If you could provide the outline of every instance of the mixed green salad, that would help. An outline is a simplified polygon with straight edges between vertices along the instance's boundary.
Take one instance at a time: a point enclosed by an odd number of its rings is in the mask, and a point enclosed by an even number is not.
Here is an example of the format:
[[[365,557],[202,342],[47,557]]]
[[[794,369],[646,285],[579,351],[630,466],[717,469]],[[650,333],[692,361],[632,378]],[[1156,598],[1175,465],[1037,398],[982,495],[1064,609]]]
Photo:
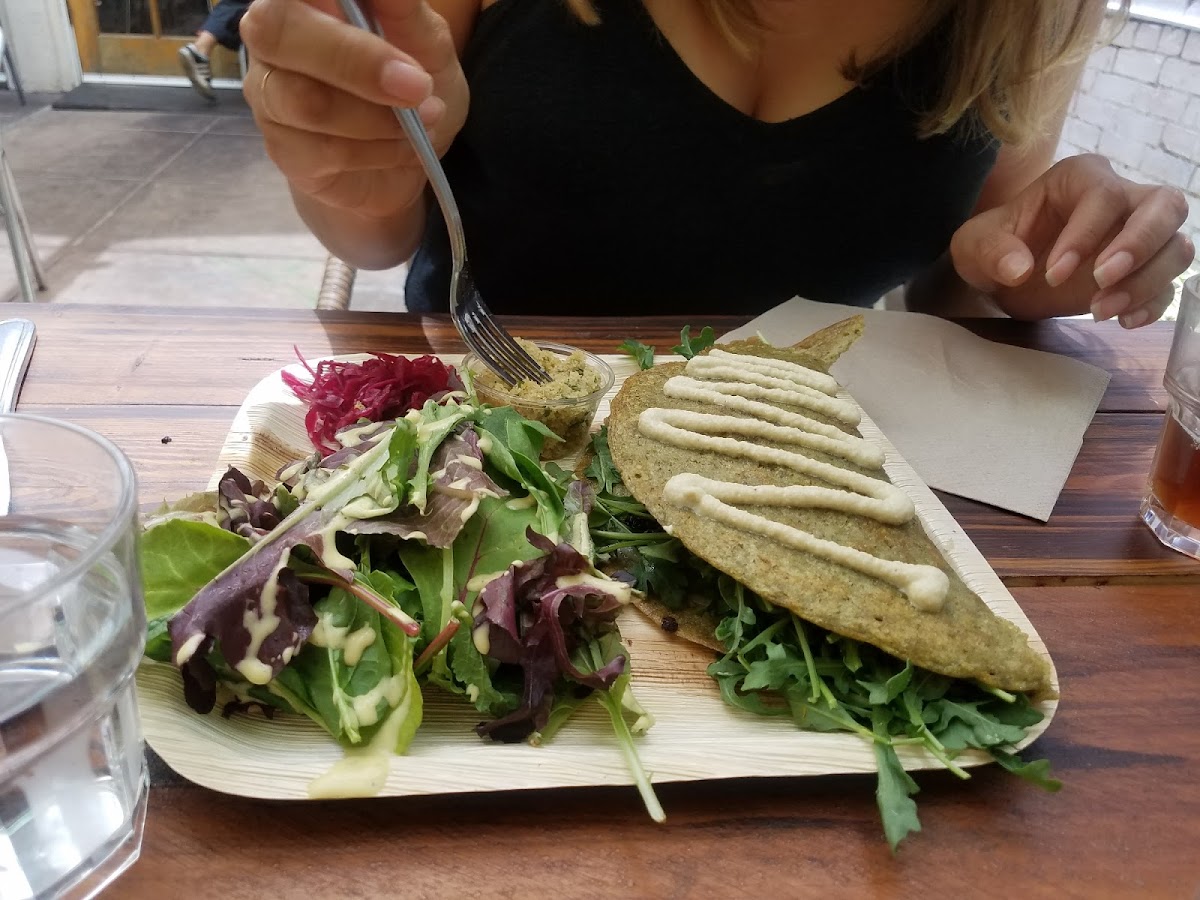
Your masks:
[[[404,754],[422,722],[422,690],[433,688],[459,696],[481,714],[477,734],[492,741],[540,743],[550,738],[582,703],[594,698],[605,707],[648,809],[657,820],[664,816],[634,751],[633,736],[653,724],[629,689],[629,657],[614,621],[631,588],[596,571],[588,556],[584,483],[553,475],[537,463],[546,429],[509,409],[481,407],[465,390],[448,390],[393,420],[340,428],[333,443],[281,471],[275,484],[254,481],[231,467],[214,492],[184,498],[146,522],[142,550],[148,628],[147,657],[180,667],[187,703],[199,713],[210,713],[220,700],[226,715],[252,707],[304,714],[344,746]]]

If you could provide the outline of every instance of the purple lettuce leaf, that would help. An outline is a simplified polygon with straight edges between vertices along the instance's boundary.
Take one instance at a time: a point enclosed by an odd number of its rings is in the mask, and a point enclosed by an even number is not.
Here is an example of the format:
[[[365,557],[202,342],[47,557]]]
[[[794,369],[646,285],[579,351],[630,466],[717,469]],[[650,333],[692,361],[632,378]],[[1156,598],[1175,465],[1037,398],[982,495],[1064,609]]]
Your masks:
[[[404,539],[422,538],[429,546],[444,550],[450,548],[483,497],[504,497],[508,494],[483,471],[483,458],[475,431],[470,426],[459,433],[447,437],[437,450],[431,461],[431,483],[424,514],[409,503],[390,515],[367,519],[350,521],[343,530],[353,534],[392,534]]]
[[[231,466],[221,478],[217,487],[218,515],[219,526],[254,542],[258,541],[281,523],[284,517],[275,502],[274,490],[260,480],[252,481],[241,471]]]
[[[614,619],[624,603],[618,591],[606,591],[600,577],[590,577],[560,585],[560,579],[595,574],[589,560],[568,544],[553,542],[529,528],[527,540],[546,555],[511,567],[480,590],[474,627],[480,643],[487,643],[486,655],[499,662],[520,666],[523,674],[522,705],[508,716],[477,726],[477,734],[506,742],[522,740],[546,725],[553,703],[555,685],[561,677],[596,690],[608,690],[625,670],[627,660],[622,654],[595,671],[581,671],[570,660],[577,647],[615,629]]]
[[[263,684],[277,675],[310,636],[317,622],[306,587],[288,566],[292,551],[299,546],[309,547],[320,560],[326,549],[323,531],[337,512],[323,509],[223,572],[205,586],[169,622],[173,661],[185,672],[185,695],[193,708],[202,711],[192,698],[207,697],[212,689],[211,667],[205,657],[216,641],[228,665],[251,683]],[[353,579],[353,571],[333,569],[336,574],[347,580]]]
[[[575,516],[588,516],[593,510],[595,499],[595,493],[590,483],[586,480],[572,480],[569,486],[564,499],[564,511],[568,518]]]

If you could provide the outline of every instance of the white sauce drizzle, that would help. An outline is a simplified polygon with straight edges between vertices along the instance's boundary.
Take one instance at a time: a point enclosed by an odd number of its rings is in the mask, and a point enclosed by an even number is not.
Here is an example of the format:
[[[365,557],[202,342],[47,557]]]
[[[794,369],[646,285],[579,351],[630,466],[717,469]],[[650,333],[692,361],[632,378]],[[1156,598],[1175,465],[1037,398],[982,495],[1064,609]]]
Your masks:
[[[707,368],[716,368],[722,365],[735,365],[739,372],[737,380],[743,380],[745,371],[751,371],[763,374],[772,374],[798,385],[812,388],[830,396],[836,396],[839,389],[837,381],[830,375],[788,361],[746,354],[734,353],[718,348],[712,348],[708,354],[694,357],[689,362],[687,367],[689,371],[702,371]]]
[[[351,706],[359,727],[368,727],[377,723],[379,719],[378,708],[380,700],[386,700],[388,706],[393,708],[398,705],[404,694],[405,683],[403,674],[398,674],[381,680],[368,692],[351,698]]]
[[[555,581],[556,587],[562,589],[582,585],[587,586],[604,593],[614,595],[622,605],[627,605],[631,600],[631,587],[623,582],[594,575],[590,573],[585,572],[580,574],[559,576]]]
[[[347,750],[343,759],[339,760],[326,772],[314,779],[308,786],[308,796],[312,799],[325,799],[372,796],[378,794],[386,782],[392,756],[413,702],[413,692],[401,685],[402,696],[366,747]]]
[[[289,553],[284,553],[268,577],[260,597],[258,612],[248,607],[243,614],[243,627],[249,632],[250,640],[242,659],[237,662],[234,667],[251,684],[264,685],[271,680],[273,673],[271,667],[257,658],[261,645],[278,627],[281,620],[275,613],[277,604],[278,576],[289,560]]]
[[[820,538],[796,528],[734,507],[723,500],[753,504],[797,506],[803,507],[832,505],[815,497],[793,499],[796,495],[776,492],[822,491],[855,498],[842,492],[822,488],[751,486],[712,481],[695,475],[685,474],[673,477],[666,485],[663,496],[667,501],[740,530],[761,534],[787,546],[815,555],[891,584],[901,590],[916,609],[934,613],[942,607],[950,583],[944,572],[936,567],[882,559],[853,548]]]
[[[807,445],[832,455],[842,456],[864,467],[877,468],[883,466],[884,456],[879,448],[860,437],[846,433],[840,429],[817,421],[741,395],[737,385],[721,383],[723,389],[718,389],[713,385],[684,376],[670,378],[663,389],[666,396],[713,404],[785,427],[805,431]]]
[[[308,642],[318,647],[336,649],[344,646],[346,636],[349,631],[349,626],[337,626],[332,624],[333,614],[327,611],[317,614],[317,624],[309,638]]]
[[[493,572],[480,574],[476,575],[469,579],[466,585],[466,589],[470,592],[480,592],[489,583],[505,574],[508,570],[506,569]],[[478,614],[480,609],[473,610],[473,614]]]
[[[357,666],[365,650],[374,644],[377,638],[377,632],[369,625],[365,625],[346,636],[343,648],[343,660],[346,666]]]
[[[685,367],[690,376],[674,376],[663,386],[665,395],[720,407],[745,416],[700,413],[677,409],[647,408],[639,418],[639,430],[647,437],[682,448],[725,455],[783,467],[831,485],[743,485],[685,473],[671,478],[664,489],[664,500],[739,530],[760,535],[893,585],[919,610],[933,612],[943,608],[950,581],[940,568],[883,559],[737,507],[745,506],[831,509],[894,525],[910,522],[916,510],[910,498],[890,482],[823,462],[801,453],[740,439],[749,438],[816,451],[874,469],[883,465],[882,452],[862,439],[762,400],[810,410],[853,425],[861,419],[853,403],[834,397],[839,387],[832,377],[794,363],[713,349],[708,355],[694,357]]]
[[[830,491],[824,507],[874,517],[893,525],[909,521],[915,512],[911,499],[891,483],[819,461],[799,453],[716,435],[731,433],[821,450],[831,455],[846,457],[849,453],[838,442],[794,428],[775,425],[755,419],[699,413],[683,410],[651,408],[643,411],[639,420],[639,428],[644,435],[678,447],[700,451],[714,451],[726,455],[789,468],[796,472],[844,487],[847,491]],[[878,501],[878,514],[859,511],[853,494],[846,492],[853,491]],[[772,486],[763,486],[769,491],[782,490]]]

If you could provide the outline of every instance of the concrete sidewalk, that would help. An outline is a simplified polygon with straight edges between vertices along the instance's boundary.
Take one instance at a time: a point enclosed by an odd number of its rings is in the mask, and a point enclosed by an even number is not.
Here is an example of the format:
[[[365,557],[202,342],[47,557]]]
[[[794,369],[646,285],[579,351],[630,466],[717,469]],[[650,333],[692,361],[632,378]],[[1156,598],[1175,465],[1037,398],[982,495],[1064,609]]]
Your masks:
[[[314,306],[327,253],[296,215],[283,179],[267,157],[253,119],[238,115],[53,110],[53,97],[33,96],[23,109],[8,92],[0,93],[0,123],[4,144],[50,283],[40,302],[301,308]],[[351,303],[355,309],[403,309],[403,270],[360,274]],[[0,246],[0,300],[19,300],[11,254]]]

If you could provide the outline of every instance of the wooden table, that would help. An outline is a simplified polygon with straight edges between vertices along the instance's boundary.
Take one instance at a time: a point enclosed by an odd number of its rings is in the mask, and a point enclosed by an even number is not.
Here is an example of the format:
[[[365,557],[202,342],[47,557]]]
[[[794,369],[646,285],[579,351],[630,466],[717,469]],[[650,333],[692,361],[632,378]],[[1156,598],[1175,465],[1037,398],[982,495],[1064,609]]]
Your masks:
[[[920,775],[923,829],[893,859],[882,836],[870,777],[730,781],[660,786],[669,823],[652,825],[632,789],[595,789],[291,805],[240,800],[170,779],[153,787],[143,858],[111,891],[117,897],[561,897],[857,896],[1002,897],[1199,896],[1200,861],[1200,564],[1163,549],[1135,517],[1164,407],[1161,375],[1170,338],[1168,325],[1127,333],[1112,324],[980,322],[968,326],[993,339],[1073,355],[1111,370],[1114,377],[1053,517],[1044,525],[951,496],[943,499],[1012,590],[1055,656],[1062,683],[1063,703],[1052,725],[1032,750],[1049,758],[1066,787],[1048,795],[987,766],[964,785],[945,772]],[[38,324],[39,341],[19,408],[79,422],[113,438],[134,460],[145,506],[204,486],[237,406],[255,381],[292,360],[292,344],[308,356],[373,349],[408,353],[462,349],[443,319],[374,314],[47,306],[20,308]],[[627,336],[670,347],[683,323],[673,319],[617,320],[514,321],[514,330],[610,352]],[[744,320],[731,318],[710,324],[728,330]]]

